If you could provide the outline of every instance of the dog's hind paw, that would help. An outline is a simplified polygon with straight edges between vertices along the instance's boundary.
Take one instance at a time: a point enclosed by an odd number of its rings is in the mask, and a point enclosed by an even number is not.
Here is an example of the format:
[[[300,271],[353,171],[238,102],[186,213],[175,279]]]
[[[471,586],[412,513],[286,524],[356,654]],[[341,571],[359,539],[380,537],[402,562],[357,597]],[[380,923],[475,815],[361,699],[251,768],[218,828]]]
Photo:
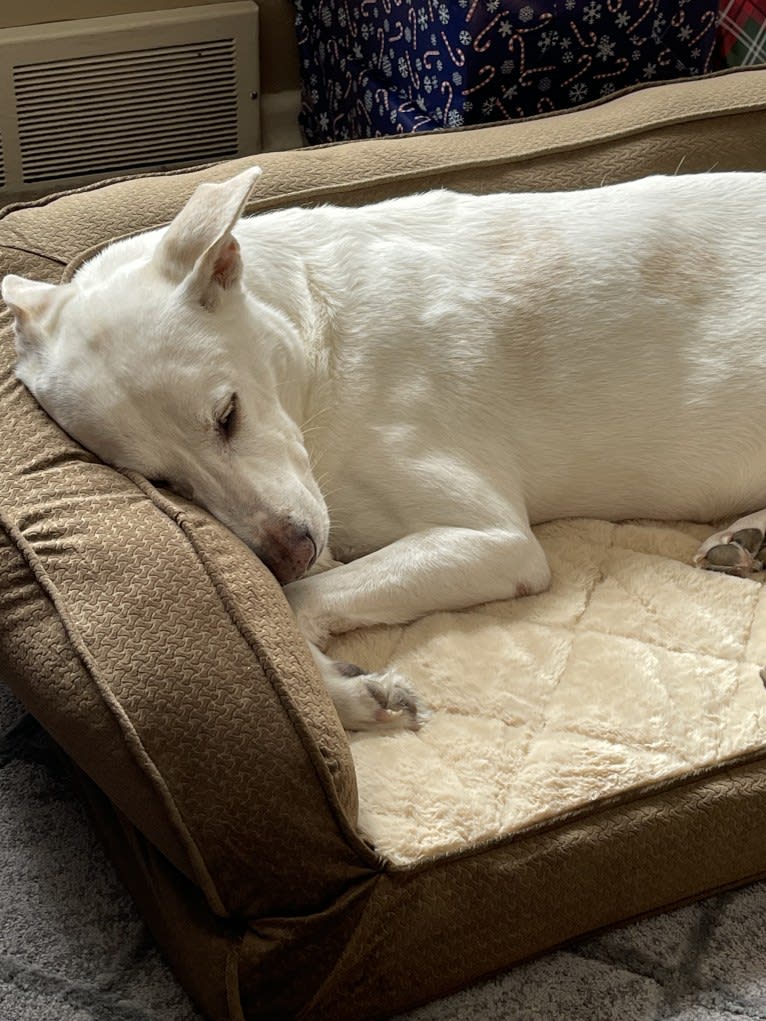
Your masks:
[[[745,520],[733,524],[729,529],[717,533],[707,539],[695,554],[694,563],[704,569],[746,578],[763,571],[766,552],[764,545],[764,532],[762,528],[751,525],[743,527]]]

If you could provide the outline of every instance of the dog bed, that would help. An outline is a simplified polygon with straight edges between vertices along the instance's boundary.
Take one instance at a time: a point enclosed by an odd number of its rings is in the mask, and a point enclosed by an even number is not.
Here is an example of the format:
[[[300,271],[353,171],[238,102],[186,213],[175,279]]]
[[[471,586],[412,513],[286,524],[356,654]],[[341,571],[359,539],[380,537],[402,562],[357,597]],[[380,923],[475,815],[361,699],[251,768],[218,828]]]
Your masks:
[[[4,312],[0,360],[0,665],[3,677],[60,744],[114,862],[183,983],[209,1018],[378,1018],[436,997],[572,937],[766,875],[766,697],[759,671],[766,662],[766,604],[759,583],[696,571],[689,561],[707,526],[685,523],[551,522],[538,530],[552,561],[555,583],[547,594],[338,637],[333,649],[370,666],[394,659],[408,671],[435,711],[420,734],[344,735],[276,581],[233,535],[193,505],[101,464],[52,424],[14,378],[9,318]],[[653,172],[766,169],[766,70],[752,70],[637,92],[605,105],[518,124],[273,154],[194,171],[109,183],[5,211],[0,222],[0,270],[58,282],[109,239],[168,221],[201,180],[221,180],[254,161],[266,171],[250,213],[295,203],[367,201],[437,186],[476,191],[596,186]]]

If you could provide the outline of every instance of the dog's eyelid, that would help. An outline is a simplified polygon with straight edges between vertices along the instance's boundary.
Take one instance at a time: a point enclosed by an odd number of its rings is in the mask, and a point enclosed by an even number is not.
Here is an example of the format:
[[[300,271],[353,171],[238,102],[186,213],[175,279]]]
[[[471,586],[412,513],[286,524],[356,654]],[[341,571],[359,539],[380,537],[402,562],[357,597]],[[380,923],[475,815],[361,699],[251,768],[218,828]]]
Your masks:
[[[238,410],[238,397],[236,392],[233,392],[224,403],[217,408],[214,415],[216,427],[220,435],[225,439],[229,439],[233,433],[236,422]]]

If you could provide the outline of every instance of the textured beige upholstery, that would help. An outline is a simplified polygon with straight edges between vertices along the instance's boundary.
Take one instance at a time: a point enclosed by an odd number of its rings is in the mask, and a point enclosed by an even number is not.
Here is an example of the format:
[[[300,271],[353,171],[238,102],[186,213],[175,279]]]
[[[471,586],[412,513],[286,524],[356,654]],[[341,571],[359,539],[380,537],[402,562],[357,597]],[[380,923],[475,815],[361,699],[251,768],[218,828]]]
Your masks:
[[[8,315],[3,312],[0,358],[0,672],[73,760],[104,840],[178,974],[210,1018],[349,1018],[379,1016],[435,996],[575,935],[766,873],[766,768],[759,752],[592,804],[515,833],[405,866],[395,866],[369,846],[357,829],[357,787],[348,744],[275,581],[238,540],[199,509],[99,463],[58,429],[15,380]],[[607,104],[534,121],[461,132],[379,140],[262,156],[263,176],[251,212],[294,203],[359,202],[441,185],[473,191],[583,187],[661,172],[766,168],[766,71],[754,70],[632,93]],[[0,270],[57,282],[108,240],[168,221],[200,180],[223,179],[253,159],[188,172],[108,183],[6,211],[0,219]]]

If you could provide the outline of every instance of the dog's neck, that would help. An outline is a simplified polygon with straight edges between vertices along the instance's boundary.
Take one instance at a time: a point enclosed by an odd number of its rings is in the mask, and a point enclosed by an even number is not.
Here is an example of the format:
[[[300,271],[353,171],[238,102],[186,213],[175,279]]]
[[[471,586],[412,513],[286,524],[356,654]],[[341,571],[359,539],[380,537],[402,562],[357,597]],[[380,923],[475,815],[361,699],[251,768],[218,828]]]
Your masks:
[[[333,297],[326,293],[325,281],[311,273],[311,261],[286,245],[271,230],[252,232],[247,229],[254,221],[245,221],[241,239],[245,254],[245,289],[283,322],[280,347],[275,356],[281,398],[286,411],[300,425],[311,423],[314,433],[332,399],[331,391],[336,353],[336,337],[333,321]],[[253,315],[257,322],[260,310],[256,305]]]

